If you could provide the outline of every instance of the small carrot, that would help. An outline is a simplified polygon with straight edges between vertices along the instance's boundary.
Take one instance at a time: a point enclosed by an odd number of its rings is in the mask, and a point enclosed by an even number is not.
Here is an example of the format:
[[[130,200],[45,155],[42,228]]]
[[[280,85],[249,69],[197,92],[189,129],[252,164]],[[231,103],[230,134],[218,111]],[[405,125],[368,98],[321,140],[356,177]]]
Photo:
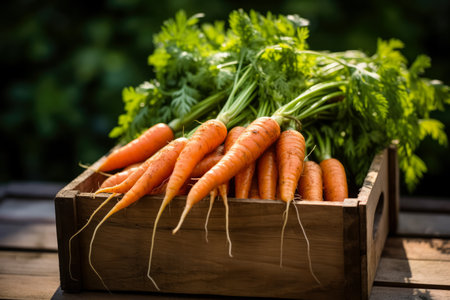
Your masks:
[[[316,162],[312,161],[305,161],[304,168],[298,184],[298,191],[302,200],[315,201],[323,201],[323,187],[322,170],[320,166]]]
[[[121,183],[131,174],[140,166],[140,163],[135,163],[125,168],[123,171],[115,173],[115,174],[109,177],[101,184],[100,189],[110,187],[112,187]]]
[[[257,175],[258,181],[259,194],[262,199],[266,199],[275,200],[276,198],[277,181],[278,177],[278,171],[276,157],[275,147],[271,146],[264,152],[257,162],[258,176]]]
[[[269,117],[261,117],[252,122],[240,136],[230,149],[219,162],[206,173],[200,179],[192,188],[187,197],[186,204],[178,225],[173,231],[174,234],[179,230],[187,214],[194,204],[198,202],[202,199],[215,187],[229,180],[245,167],[248,164],[255,161],[266,149],[276,141],[280,134],[280,127],[276,119]]]
[[[328,158],[320,162],[320,166],[322,170],[323,174],[323,181],[324,197],[325,201],[334,201],[341,202],[348,198],[348,189],[346,175],[344,166],[340,162],[340,161],[334,158]]]
[[[106,287],[102,279],[93,266],[91,261],[92,247],[97,231],[102,224],[111,216],[117,212],[127,207],[138,200],[153,189],[163,182],[171,173],[179,155],[187,143],[187,138],[178,138],[164,147],[151,157],[147,170],[145,172],[133,186],[123,197],[103,218],[98,224],[94,230],[91,240],[89,250],[89,264],[94,272],[95,272],[102,282],[105,287]]]
[[[134,140],[110,153],[102,163],[98,169],[98,171],[108,171],[118,169],[137,162],[143,161],[150,157],[174,138],[174,134],[172,130],[167,124],[160,123],[151,127],[140,136]]]

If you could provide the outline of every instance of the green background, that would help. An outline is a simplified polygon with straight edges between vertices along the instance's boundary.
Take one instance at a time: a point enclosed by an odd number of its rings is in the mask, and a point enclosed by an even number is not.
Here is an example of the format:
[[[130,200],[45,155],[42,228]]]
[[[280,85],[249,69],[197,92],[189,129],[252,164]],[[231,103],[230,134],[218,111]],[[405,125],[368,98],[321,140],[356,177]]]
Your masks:
[[[152,38],[165,19],[173,17],[177,10],[183,9],[190,15],[200,12],[206,13],[205,22],[219,19],[226,20],[230,11],[239,8],[283,14],[298,14],[311,21],[309,45],[312,49],[337,51],[357,48],[371,54],[375,50],[377,38],[398,38],[405,43],[404,55],[411,61],[420,53],[431,56],[433,66],[424,75],[450,83],[449,56],[450,50],[449,35],[450,0],[355,1],[316,0],[298,1],[291,0],[267,1],[142,1],[136,0],[82,1],[45,1],[20,0],[4,3],[1,14],[0,59],[3,73],[1,87],[0,116],[0,182],[28,180],[69,182],[82,171],[78,163],[92,163],[114,146],[115,141],[108,138],[108,133],[116,124],[118,115],[122,112],[121,89],[127,86],[135,86],[152,77],[152,70],[147,64],[147,57],[153,51]],[[429,171],[415,191],[414,195],[450,196],[447,190],[448,176],[447,171],[450,167],[449,149],[428,140],[419,148],[419,154],[427,163]],[[438,112],[433,116],[444,122],[449,136],[450,110]]]

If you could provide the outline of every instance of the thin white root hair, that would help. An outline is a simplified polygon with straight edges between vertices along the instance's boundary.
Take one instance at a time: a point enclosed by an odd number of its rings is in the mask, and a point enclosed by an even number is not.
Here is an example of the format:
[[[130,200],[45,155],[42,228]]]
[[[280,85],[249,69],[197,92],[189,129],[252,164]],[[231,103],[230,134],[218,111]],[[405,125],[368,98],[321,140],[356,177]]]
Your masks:
[[[232,244],[229,232],[229,209],[228,202],[226,194],[224,196],[222,193],[222,196],[225,208],[225,222],[227,240],[229,245],[229,256],[232,257],[233,257],[232,252]]]
[[[90,242],[88,258],[89,264],[91,268],[98,277],[105,288],[110,294],[111,292],[105,283],[100,275],[94,267],[92,263],[91,257],[92,255],[92,248],[95,237],[97,232],[99,228],[104,222],[106,219],[105,217],[96,227],[94,231]]]
[[[209,207],[206,218],[204,227],[205,231],[205,237],[206,243],[209,243],[208,236],[208,224],[210,216],[214,202],[216,196],[217,190],[214,190],[210,192],[210,200]]]
[[[112,176],[112,174],[97,170],[93,168],[91,167],[93,166],[89,166],[80,162],[79,161],[79,166],[85,169],[87,169],[105,176],[108,177]]]
[[[309,265],[309,269],[311,274],[317,283],[321,286],[322,286],[321,282],[319,280],[316,276],[313,271],[312,265],[312,261],[310,253],[310,244],[303,226],[301,222],[299,212],[297,207],[293,201],[294,208],[295,208],[298,221],[304,236],[307,244],[307,253]]]
[[[282,267],[283,253],[284,235],[285,229],[287,224],[289,207],[290,202],[286,202],[286,208],[284,212],[283,213],[283,224],[281,232],[280,249],[280,268]]]
[[[72,264],[72,248],[71,244],[73,239],[79,234],[89,225],[96,213],[116,195],[118,194],[114,193],[111,195],[96,208],[89,218],[85,225],[80,229],[73,235],[71,237],[69,240],[69,274],[71,279],[75,281],[79,280],[73,277],[71,266]]]

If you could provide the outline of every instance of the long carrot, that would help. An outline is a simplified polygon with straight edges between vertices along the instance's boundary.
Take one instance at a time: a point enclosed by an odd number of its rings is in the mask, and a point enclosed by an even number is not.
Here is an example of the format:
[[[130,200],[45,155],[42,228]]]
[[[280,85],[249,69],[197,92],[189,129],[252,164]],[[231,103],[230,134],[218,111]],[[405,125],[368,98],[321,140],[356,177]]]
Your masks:
[[[337,159],[333,158],[329,158],[321,161],[320,164],[323,174],[324,198],[327,201],[336,201],[341,202],[348,198],[348,189],[346,175],[344,166]]]
[[[249,198],[252,199],[260,199],[258,186],[257,177],[258,176],[253,176],[251,184],[251,187],[249,193]]]
[[[178,138],[167,145],[150,158],[150,162],[146,171],[133,186],[123,197],[104,217],[95,228],[91,239],[89,251],[89,264],[93,270],[100,279],[105,287],[107,287],[98,273],[93,266],[91,260],[92,250],[92,246],[98,229],[110,216],[135,202],[160,184],[171,174],[176,161],[180,153],[187,143],[187,138]]]
[[[280,267],[282,264],[283,245],[284,237],[284,233],[288,218],[289,210],[289,204],[294,200],[294,196],[298,181],[303,169],[303,163],[305,156],[305,140],[302,134],[295,130],[287,130],[282,132],[276,144],[276,150],[279,172],[279,195],[282,201],[286,202],[286,209],[284,215],[284,220],[281,233],[280,258]]]
[[[280,126],[276,119],[269,117],[261,117],[252,122],[240,136],[230,149],[218,163],[206,173],[200,179],[192,188],[187,197],[186,204],[178,225],[173,231],[174,234],[179,230],[187,214],[194,204],[202,199],[215,187],[229,180],[245,167],[249,163],[253,162],[272,144],[276,141],[280,134]]]
[[[235,197],[244,199],[248,197],[251,186],[253,175],[255,171],[255,162],[251,163],[241,171],[236,174],[234,183],[235,185]],[[231,148],[231,146],[245,129],[246,128],[241,126],[237,126],[230,130],[225,143],[225,148],[227,149]]]
[[[302,200],[313,201],[323,201],[323,187],[322,170],[320,166],[316,162],[312,161],[305,161],[303,172],[299,180],[298,187],[298,191]]]
[[[207,153],[209,153],[219,146],[224,140],[227,134],[226,126],[219,120],[213,119],[201,124],[191,137],[178,158],[171,176],[167,185],[165,196],[155,219],[152,234],[147,276],[153,283],[157,289],[159,289],[150,274],[151,270],[151,262],[153,254],[154,242],[157,225],[162,214],[165,208],[178,192],[184,182],[188,179],[196,165]]]
[[[276,154],[275,147],[271,146],[264,152],[257,162],[258,176],[258,180],[259,196],[263,199],[267,199],[274,200],[276,197],[277,182],[278,176],[278,172]]]
[[[98,171],[108,171],[121,168],[131,164],[146,160],[148,158],[164,146],[175,137],[172,130],[167,124],[160,123],[151,127],[140,136],[134,140],[110,153],[103,162],[98,169]]]

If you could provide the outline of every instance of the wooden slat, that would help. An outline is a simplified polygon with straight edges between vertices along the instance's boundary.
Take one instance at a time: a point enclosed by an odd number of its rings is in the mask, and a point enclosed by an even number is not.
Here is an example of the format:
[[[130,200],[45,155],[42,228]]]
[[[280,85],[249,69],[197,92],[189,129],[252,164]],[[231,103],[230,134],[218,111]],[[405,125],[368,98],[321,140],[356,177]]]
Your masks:
[[[47,199],[53,199],[58,191],[64,187],[65,183],[49,182],[12,182],[5,185],[5,196],[12,197],[34,198]]]
[[[59,275],[45,276],[21,275],[6,275],[0,274],[0,299],[31,299],[35,300],[44,299],[51,299],[59,285]]]
[[[402,196],[400,200],[401,211],[418,212],[422,213],[427,212],[443,213],[450,214],[450,198],[440,198],[420,197]]]
[[[7,275],[7,274],[41,276],[56,276],[59,274],[58,269],[58,261],[56,253],[25,252],[21,251],[0,251],[0,274]]]
[[[387,240],[383,253],[383,258],[392,258],[414,260],[418,260],[450,261],[450,240],[444,239],[408,238],[392,237]]]
[[[401,212],[399,216],[399,223],[398,234],[405,236],[437,237],[450,237],[450,214],[437,214],[431,213],[409,212]]]
[[[450,291],[448,290],[431,289],[415,288],[408,288],[386,287],[374,286],[371,295],[370,300],[409,300],[414,299],[423,300],[427,299],[440,300],[445,300],[450,299]]]
[[[16,223],[4,221],[0,221],[0,248],[27,249],[53,251],[57,251],[56,227],[54,223]]]
[[[418,260],[413,260],[390,258],[385,258],[383,257],[380,262],[375,279],[375,285],[392,286],[417,287],[444,289],[450,289],[450,261]]]
[[[47,223],[55,224],[55,212],[53,199],[24,199],[7,197],[0,202],[0,221],[10,221],[14,223],[20,222],[24,222],[28,223],[32,222]]]

